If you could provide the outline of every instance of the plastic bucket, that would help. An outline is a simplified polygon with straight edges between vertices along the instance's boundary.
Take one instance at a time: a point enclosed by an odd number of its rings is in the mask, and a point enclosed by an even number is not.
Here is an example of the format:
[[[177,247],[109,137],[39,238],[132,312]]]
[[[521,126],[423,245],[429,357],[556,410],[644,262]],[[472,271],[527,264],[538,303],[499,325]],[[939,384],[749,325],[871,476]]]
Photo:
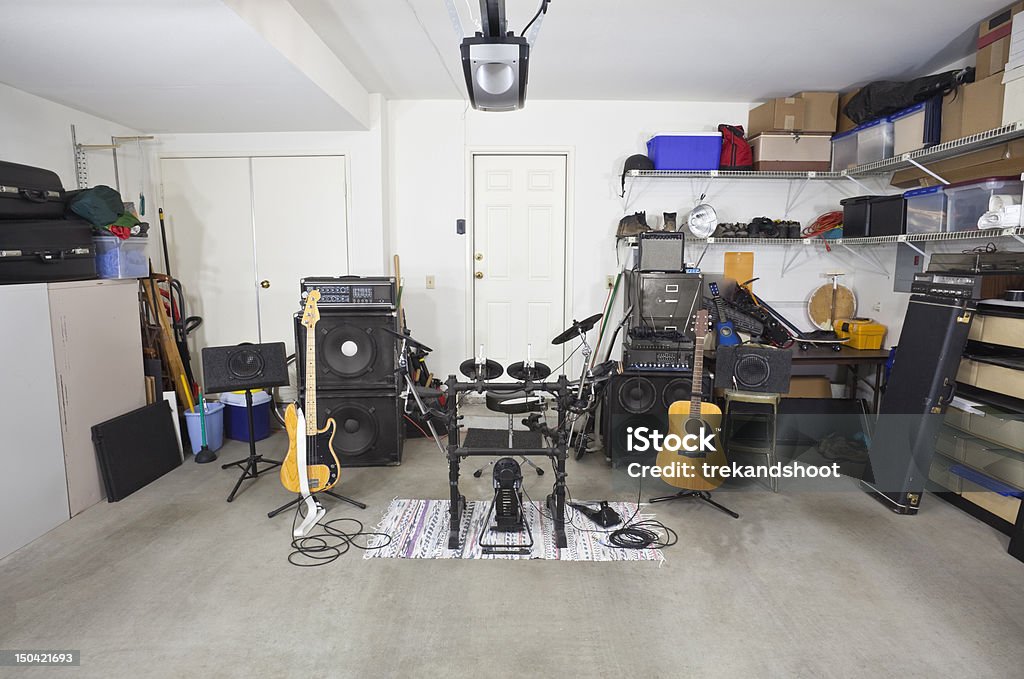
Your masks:
[[[206,414],[205,420],[207,444],[211,452],[222,448],[224,435],[223,404],[216,402],[207,402],[205,406]],[[202,425],[199,411],[193,412],[185,411],[186,424],[193,454],[197,454],[202,446]]]

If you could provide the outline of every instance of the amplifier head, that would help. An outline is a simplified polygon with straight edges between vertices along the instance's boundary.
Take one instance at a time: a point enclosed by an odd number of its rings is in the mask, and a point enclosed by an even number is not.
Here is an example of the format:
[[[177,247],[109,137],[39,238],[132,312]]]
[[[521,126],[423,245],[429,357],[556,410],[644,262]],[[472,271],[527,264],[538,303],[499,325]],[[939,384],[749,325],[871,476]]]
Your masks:
[[[304,306],[306,298],[311,290],[320,290],[321,296],[318,308],[329,308],[379,309],[394,310],[397,306],[397,295],[395,279],[386,277],[368,277],[347,276],[343,277],[307,277],[300,280],[300,306]]]

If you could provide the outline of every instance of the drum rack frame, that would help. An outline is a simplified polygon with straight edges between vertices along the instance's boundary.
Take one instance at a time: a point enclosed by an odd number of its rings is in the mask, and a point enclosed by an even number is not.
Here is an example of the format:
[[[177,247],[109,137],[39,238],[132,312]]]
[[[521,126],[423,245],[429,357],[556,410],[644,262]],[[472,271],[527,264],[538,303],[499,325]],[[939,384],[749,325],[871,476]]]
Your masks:
[[[459,382],[455,375],[450,375],[446,383],[447,439],[447,457],[449,466],[450,516],[448,549],[460,548],[460,531],[466,500],[459,490],[460,465],[463,458],[491,456],[542,456],[551,459],[555,476],[552,493],[547,496],[546,505],[552,516],[555,527],[555,545],[560,548],[567,548],[567,538],[565,526],[566,486],[566,461],[568,456],[567,413],[574,394],[565,375],[560,375],[555,382],[526,382],[493,383],[480,380],[473,382]],[[495,392],[508,392],[525,391],[529,394],[540,392],[552,394],[558,401],[558,425],[552,447],[536,449],[512,448],[470,448],[461,445],[458,406],[459,394],[473,392],[481,393],[486,391]]]

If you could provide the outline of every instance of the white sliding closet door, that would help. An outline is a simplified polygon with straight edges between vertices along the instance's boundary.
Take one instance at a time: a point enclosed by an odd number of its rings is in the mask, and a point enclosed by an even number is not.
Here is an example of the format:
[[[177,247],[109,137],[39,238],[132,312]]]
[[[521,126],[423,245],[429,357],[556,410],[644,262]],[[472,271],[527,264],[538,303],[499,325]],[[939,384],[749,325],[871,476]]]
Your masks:
[[[193,361],[198,363],[201,347],[253,342],[286,342],[289,352],[294,350],[293,314],[299,309],[299,279],[308,276],[336,276],[348,273],[345,160],[343,156],[269,156],[265,157],[197,158],[163,158],[161,166],[172,273],[184,284],[189,314],[203,316],[204,322],[192,338]]]
[[[161,160],[161,166],[171,268],[173,276],[182,281],[186,297],[186,313],[203,317],[204,321],[192,337],[193,363],[198,378],[200,363],[200,348],[257,341],[259,328],[255,300],[255,266],[253,254],[253,227],[249,158],[182,158]]]
[[[302,277],[345,275],[348,271],[346,212],[345,162],[342,156],[319,156],[315,157],[258,157],[252,159],[253,200],[255,219],[256,276],[258,280],[260,336],[263,342],[284,341],[292,351],[294,334],[292,316],[299,308],[299,281]]]

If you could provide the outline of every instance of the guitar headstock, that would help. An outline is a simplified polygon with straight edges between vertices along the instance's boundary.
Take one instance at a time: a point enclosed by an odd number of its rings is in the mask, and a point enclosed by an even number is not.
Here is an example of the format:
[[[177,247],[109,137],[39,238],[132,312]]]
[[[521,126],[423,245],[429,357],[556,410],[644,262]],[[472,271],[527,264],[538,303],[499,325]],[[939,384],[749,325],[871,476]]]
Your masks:
[[[720,291],[717,282],[712,281],[708,284],[711,292],[714,297],[720,296]]]
[[[313,328],[320,319],[320,315],[317,304],[321,295],[319,290],[314,289],[309,292],[306,300],[301,323],[305,328]]]
[[[694,327],[696,339],[698,345],[702,344],[705,335],[710,326],[709,313],[707,309],[700,309],[695,316]]]

